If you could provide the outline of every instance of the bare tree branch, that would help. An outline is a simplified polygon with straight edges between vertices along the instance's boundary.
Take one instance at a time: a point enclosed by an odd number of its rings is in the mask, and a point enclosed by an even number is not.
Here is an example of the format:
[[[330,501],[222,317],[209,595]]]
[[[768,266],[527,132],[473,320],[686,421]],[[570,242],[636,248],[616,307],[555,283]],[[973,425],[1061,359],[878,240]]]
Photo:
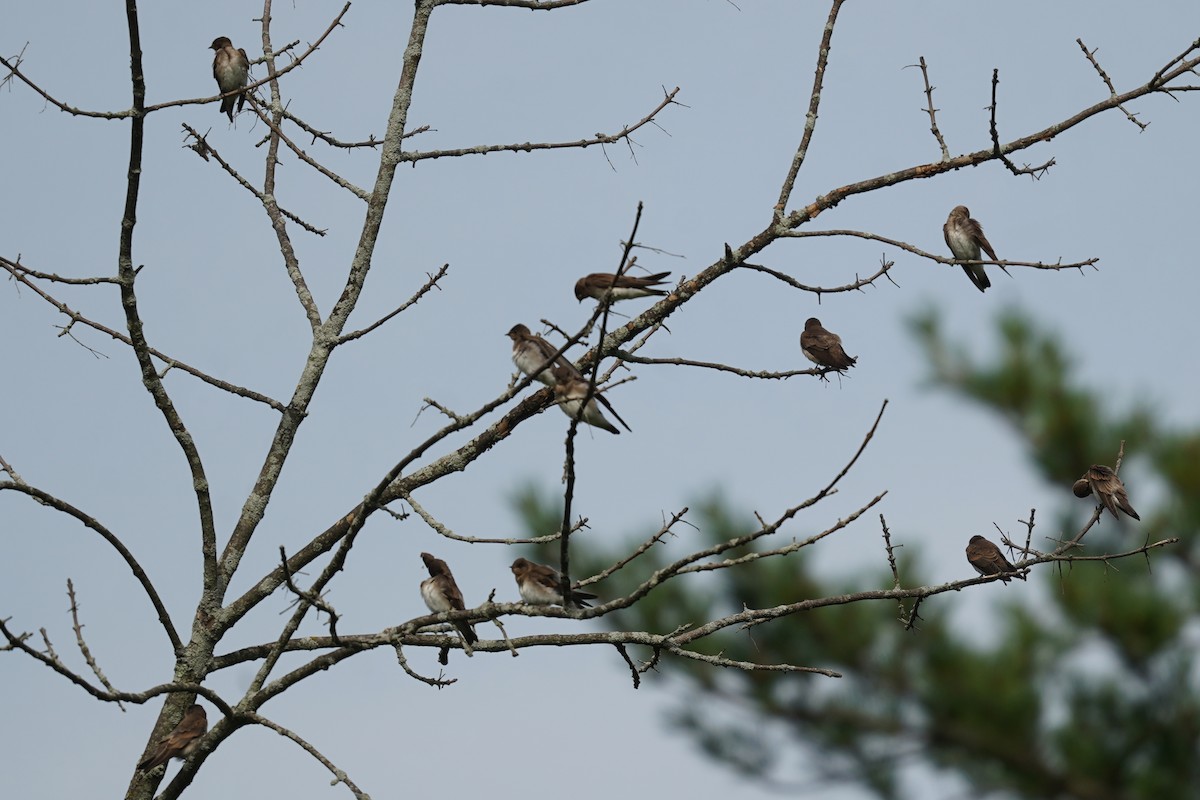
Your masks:
[[[868,232],[842,229],[838,230],[790,231],[781,235],[786,238],[831,237],[853,237],[883,242],[932,261],[953,266],[964,264],[984,264],[1004,266],[1020,266],[1035,269],[1056,271],[1067,269],[1077,269],[1081,270],[1085,267],[1092,267],[1098,269],[1095,265],[1100,259],[1094,257],[1079,262],[1063,263],[1059,260],[1053,263],[1037,261],[983,260],[957,260],[952,257],[945,257],[930,253],[908,243]],[[812,289],[804,287],[808,291],[836,291],[832,289]],[[749,265],[745,265],[751,268],[764,269]]]
[[[992,101],[989,107],[990,115],[990,123],[989,130],[993,145],[993,153],[1014,176],[1029,175],[1035,180],[1039,180],[1056,163],[1054,158],[1038,166],[1034,167],[1027,164],[1020,169],[1003,153],[999,138],[996,120],[996,114],[998,105],[996,97],[998,84],[998,69],[994,69],[992,79]]]
[[[7,490],[14,491],[27,495],[43,505],[68,515],[100,535],[119,555],[131,571],[154,608],[158,618],[171,644],[173,652],[178,653],[182,648],[182,642],[158,593],[144,570],[133,555],[118,537],[94,518],[70,504],[19,479],[12,481],[0,481],[0,492]],[[5,463],[6,472],[10,470]]]
[[[334,345],[340,345],[366,335],[415,304],[427,293],[435,287],[440,289],[438,283],[448,272],[449,264],[443,264],[436,274],[427,273],[428,279],[424,285],[407,300],[398,307],[383,317],[364,328],[350,333],[341,335]]]
[[[281,412],[286,410],[282,403],[255,391],[223,381],[207,374],[154,348],[148,348],[149,354],[164,363],[168,369],[178,369],[206,383],[229,393],[259,402]],[[72,323],[79,322],[128,346],[132,346],[132,340],[126,335],[85,317],[62,302],[56,299],[26,278],[26,272],[19,273],[9,270],[14,278],[20,283],[30,288],[40,297],[70,319]],[[9,268],[9,264],[0,258],[0,267]]]
[[[1114,99],[1118,96],[1114,86],[1108,75],[1098,63],[1095,57],[1096,50],[1089,50],[1080,37],[1075,40],[1085,56],[1102,79],[1109,91],[1110,97]],[[1127,119],[1142,131],[1146,129],[1149,123],[1143,123],[1137,119],[1137,115],[1130,112],[1122,105],[1118,103],[1117,107],[1123,112]]]
[[[637,356],[625,350],[617,350],[614,354],[619,360],[631,363],[651,365],[661,364],[666,365],[689,366],[727,372],[743,377],[758,379],[784,379],[797,375],[808,375],[821,376],[832,370],[828,368],[816,368],[778,372],[764,371],[752,371],[718,363],[698,361],[680,358],[652,358]]]
[[[909,66],[918,66],[921,71],[927,99],[927,106],[925,110],[930,118],[931,132],[934,136],[942,153],[942,160],[949,160],[950,153],[936,122],[936,110],[933,105],[932,94],[933,88],[929,82],[927,67],[924,56],[920,56],[918,65]]]
[[[312,756],[334,776],[330,786],[343,782],[357,800],[370,800],[369,795],[362,791],[349,777],[345,772],[338,768],[314,746],[292,731],[256,713],[245,713],[244,717],[257,724],[272,730],[295,743]]]
[[[502,145],[481,145],[464,148],[402,153],[400,157],[403,162],[414,163],[425,160],[468,155],[484,155],[495,152],[531,152],[539,150],[570,149],[582,149],[595,145],[611,144],[630,139],[630,135],[646,125],[654,122],[656,115],[675,102],[674,98],[680,90],[678,86],[668,92],[664,92],[664,99],[650,112],[637,122],[626,126],[614,134],[597,133],[594,137],[566,142],[519,143]]]
[[[806,156],[816,124],[823,85],[823,80],[831,48],[832,37],[838,14],[844,0],[833,0],[818,51],[813,87],[810,93],[809,105],[801,140],[783,183],[774,211],[776,221],[782,220],[798,174]]]
[[[82,630],[83,626],[79,619],[78,609],[73,582],[68,578],[67,585],[70,602],[70,609],[77,645],[86,662],[96,677],[108,692],[115,692],[114,688],[102,671],[84,640]],[[125,711],[124,705],[118,699],[117,704],[121,711]]]
[[[58,100],[35,83],[18,69],[19,59],[15,64],[0,56],[0,65],[8,69],[11,76],[15,76],[50,103],[63,111],[76,116],[110,119],[137,118],[169,107],[212,103],[230,94],[241,93],[241,89],[210,97],[174,100],[153,105],[135,104],[133,109],[117,112],[104,112],[87,110],[74,107]],[[244,91],[251,91],[279,76],[298,68],[315,51],[334,28],[340,26],[340,21],[351,5],[348,1],[324,33],[302,54],[294,59],[290,65],[274,75],[246,86]],[[132,18],[136,18],[136,11],[126,16]]]

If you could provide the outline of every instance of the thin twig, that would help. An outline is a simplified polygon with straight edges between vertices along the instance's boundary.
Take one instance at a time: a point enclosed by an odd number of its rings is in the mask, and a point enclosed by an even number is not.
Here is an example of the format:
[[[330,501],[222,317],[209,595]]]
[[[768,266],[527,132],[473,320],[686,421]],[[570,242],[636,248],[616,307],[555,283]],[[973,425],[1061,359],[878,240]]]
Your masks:
[[[637,668],[631,659],[623,643],[614,643],[614,646],[630,669],[633,687],[636,691],[640,686],[641,680],[639,672]]]
[[[630,352],[618,349],[612,354],[619,359],[631,363],[650,365],[670,365],[687,366],[710,369],[727,372],[747,378],[762,379],[785,379],[798,375],[805,375],[822,376],[832,369],[819,367],[801,370],[793,370],[781,372],[759,371],[751,371],[714,362],[706,362],[680,358],[652,358],[637,356]]]
[[[521,544],[540,544],[555,541],[560,538],[560,532],[544,536],[524,538],[491,538],[467,536],[457,534],[440,522],[414,499],[410,493],[404,493],[400,499],[409,505],[428,526],[440,535],[446,538],[469,543],[514,545]],[[571,528],[577,530],[585,526],[587,519],[582,519]]]
[[[272,730],[295,743],[312,756],[328,770],[334,777],[329,785],[333,786],[343,782],[357,800],[370,800],[370,796],[359,788],[344,771],[338,768],[314,746],[292,731],[256,713],[250,712],[243,712],[240,717]]]
[[[277,411],[283,412],[287,409],[282,403],[258,392],[220,380],[160,351],[149,346],[148,353],[171,368],[178,369],[210,385],[232,394],[256,401],[269,406]],[[133,346],[129,336],[83,316],[69,306],[50,295],[22,274],[9,270],[15,279],[32,290],[40,297],[74,322],[79,322],[128,346]],[[0,258],[0,267],[9,268],[8,262]]]
[[[882,242],[938,263],[954,266],[963,264],[980,265],[1018,266],[1053,271],[1091,267],[1098,270],[1095,265],[1100,258],[1090,258],[1082,261],[1063,264],[1061,260],[1053,263],[1043,262],[996,260],[961,260],[950,257],[945,257],[928,252],[906,242],[863,231],[840,229],[834,230],[819,230],[789,231],[780,235],[786,238],[832,237],[846,236]],[[809,289],[801,287],[811,291],[834,291],[829,289]]]
[[[936,122],[936,110],[933,105],[932,92],[934,87],[930,85],[925,57],[920,55],[918,65],[908,65],[919,67],[922,74],[927,100],[927,108],[924,109],[930,118],[931,130],[940,148],[943,162],[949,160],[950,156],[949,150],[939,129]]]
[[[1014,176],[1028,175],[1035,180],[1039,180],[1056,163],[1054,157],[1040,166],[1032,167],[1027,164],[1019,169],[1005,154],[999,140],[996,117],[997,113],[997,105],[998,69],[994,69],[992,79],[992,93],[990,109],[990,123],[989,130],[993,145],[993,155],[1000,159]]]
[[[448,679],[441,676],[434,678],[421,675],[411,668],[404,653],[400,643],[396,643],[394,647],[396,654],[398,663],[407,675],[421,682],[439,689],[449,686],[457,682],[455,678]]]
[[[337,623],[339,616],[330,604],[321,597],[310,591],[303,591],[295,585],[288,567],[288,562],[285,547],[280,544],[279,549],[286,587],[295,594],[299,602],[307,603],[321,611],[325,612],[329,617],[329,629],[331,640],[338,646],[342,646],[337,631]]]
[[[67,582],[68,594],[70,601],[70,609],[77,645],[86,662],[103,686],[111,693],[116,691],[112,685],[103,673],[83,638],[82,625],[79,620],[78,607],[72,580],[68,578]],[[118,700],[117,704],[119,709],[124,712],[126,707]]]
[[[881,512],[880,519],[882,531],[889,567],[893,575],[894,581],[893,588],[897,589],[901,588],[901,583],[894,551],[894,547],[891,541],[890,532],[883,514]],[[900,616],[902,621],[906,612],[902,601],[898,601]]]
[[[572,149],[584,149],[590,146],[612,144],[627,139],[640,128],[654,121],[655,116],[671,104],[677,104],[674,99],[680,90],[677,86],[668,92],[664,92],[663,100],[645,116],[637,122],[626,126],[614,134],[597,133],[594,137],[572,141],[533,143],[529,142],[500,145],[481,145],[463,148],[426,151],[407,151],[399,155],[400,162],[414,163],[431,159],[458,157],[470,155],[484,155],[497,152],[531,152],[539,150]]]
[[[782,219],[800,169],[806,157],[818,117],[818,112],[823,86],[823,80],[830,53],[832,37],[838,14],[844,0],[833,0],[818,50],[813,86],[810,94],[809,105],[801,140],[782,186],[774,211],[776,221]]]
[[[1085,56],[1097,72],[1109,90],[1111,98],[1117,99],[1117,92],[1110,78],[1094,57],[1097,50],[1088,50],[1081,38],[1076,38],[1077,42]],[[1149,123],[1143,123],[1137,119],[1137,115],[1128,111],[1122,104],[1118,103],[1116,107],[1124,113],[1127,119],[1143,131],[1148,127]]]
[[[434,288],[441,288],[437,283],[448,273],[449,263],[442,265],[435,275],[427,273],[428,280],[407,300],[395,309],[366,327],[338,337],[335,344],[340,345],[366,335],[415,304],[427,293]]]

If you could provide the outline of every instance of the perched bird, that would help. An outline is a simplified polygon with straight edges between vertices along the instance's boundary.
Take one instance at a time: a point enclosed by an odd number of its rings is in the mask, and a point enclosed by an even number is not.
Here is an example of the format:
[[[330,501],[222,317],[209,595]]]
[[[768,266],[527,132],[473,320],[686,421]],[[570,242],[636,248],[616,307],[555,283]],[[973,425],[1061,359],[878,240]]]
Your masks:
[[[958,205],[951,211],[943,229],[945,241],[957,260],[981,260],[981,249],[993,260],[999,260],[984,234],[979,222],[971,217],[967,206]],[[975,286],[982,292],[992,286],[982,265],[969,265],[963,264],[962,267]],[[1001,265],[1002,270],[1008,273]]]
[[[574,418],[578,413],[583,400],[587,395],[590,382],[580,377],[576,377],[562,367],[555,367],[553,371],[555,379],[554,392],[561,408],[569,417]],[[603,404],[626,429],[631,432],[630,428],[614,409],[607,399],[595,391],[587,404],[580,419],[587,424],[601,428],[614,434],[620,434],[619,430],[606,419],[597,405],[597,401]]]
[[[159,742],[154,749],[138,766],[139,770],[148,771],[168,762],[172,758],[185,758],[193,753],[197,747],[200,739],[207,732],[207,721],[205,709],[198,703],[189,707],[176,727]]]
[[[446,562],[439,559],[423,551],[420,555],[431,577],[421,582],[420,587],[423,600],[431,612],[444,612],[456,610],[466,610],[463,597]],[[478,641],[478,637],[470,623],[464,620],[458,620],[453,623],[468,644],[473,644]]]
[[[671,272],[663,272],[643,277],[605,273],[592,273],[578,280],[574,289],[575,296],[580,303],[585,297],[601,300],[611,288],[612,301],[631,299],[653,295],[664,296],[669,292],[661,289],[652,288],[664,282]]]
[[[523,558],[517,558],[511,566],[522,600],[526,603],[534,605],[563,605],[560,573],[551,567],[531,562]],[[591,607],[588,600],[596,599],[598,595],[573,589],[571,593],[572,606],[579,608]]]
[[[1025,576],[1018,573],[1018,569],[1007,560],[997,545],[980,535],[972,536],[966,549],[966,555],[970,563],[980,575],[1001,575],[1000,580],[1006,583],[1010,581],[1008,574],[1025,581]]]
[[[557,366],[577,378],[583,378],[578,370],[561,354],[551,364],[546,364],[558,349],[539,335],[533,334],[523,323],[512,326],[507,335],[513,342],[512,359],[517,368],[525,375],[531,375],[532,371],[543,365],[548,365],[535,377],[538,381],[548,386],[553,386],[556,382],[551,369]]]
[[[1082,478],[1076,481],[1073,487],[1073,492],[1077,497],[1084,498],[1093,493],[1099,503],[1116,517],[1118,509],[1133,518],[1140,521],[1140,517],[1130,504],[1124,485],[1112,469],[1104,465],[1092,465]]]
[[[209,47],[215,51],[213,65],[213,75],[222,94],[228,93],[245,86],[249,77],[249,60],[244,49],[235,49],[228,37],[217,37]],[[245,102],[245,91],[222,98],[220,112],[226,114],[232,123],[234,113],[233,109],[236,100],[238,113],[242,110]]]
[[[823,328],[818,318],[809,318],[800,337],[800,344],[802,352],[807,359],[820,366],[827,367],[841,372],[856,364],[857,358],[848,356],[843,349],[840,337]]]

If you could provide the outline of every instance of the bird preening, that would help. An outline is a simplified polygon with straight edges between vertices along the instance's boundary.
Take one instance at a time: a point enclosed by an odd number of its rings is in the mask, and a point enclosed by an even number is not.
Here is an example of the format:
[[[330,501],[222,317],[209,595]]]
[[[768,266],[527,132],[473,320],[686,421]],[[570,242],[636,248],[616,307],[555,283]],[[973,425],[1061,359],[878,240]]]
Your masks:
[[[532,334],[524,324],[517,324],[512,327],[507,335],[513,341],[512,360],[522,374],[531,375],[537,370],[536,380],[554,388],[556,401],[565,414],[572,418],[579,414],[580,421],[615,434],[621,433],[604,415],[599,407],[600,403],[631,433],[631,429],[597,388],[585,406],[584,401],[589,391],[589,382],[573,364],[560,354],[550,364],[558,349],[538,335]]]
[[[630,433],[631,429],[613,408],[610,402],[599,393],[598,389],[590,391],[592,396],[588,398],[590,383],[581,377],[575,377],[562,368],[556,368],[554,372],[555,382],[554,391],[560,407],[567,416],[573,419],[578,418],[582,422],[615,434],[621,433],[602,413],[597,402],[602,403]]]
[[[986,253],[991,260],[999,260],[983,232],[982,227],[978,221],[970,217],[970,211],[966,206],[958,205],[951,211],[943,229],[945,241],[957,260],[966,261],[981,261],[981,250]],[[974,285],[982,292],[991,286],[983,265],[974,265],[962,264],[963,269]],[[1002,265],[1000,268],[1008,274]]]
[[[510,329],[507,335],[513,341],[512,360],[520,372],[526,375],[532,375],[539,367],[543,367],[534,379],[548,386],[554,386],[555,382],[552,369],[560,368],[575,377],[583,377],[574,366],[561,354],[551,360],[558,350],[541,336],[530,332],[529,328],[523,324],[517,324]]]
[[[431,577],[421,582],[420,589],[423,600],[430,611],[437,613],[462,610],[466,609],[463,596],[446,562],[423,551],[420,555]],[[464,620],[457,620],[452,623],[463,639],[465,644],[464,649],[468,656],[472,654],[470,646],[478,641],[478,637],[470,623]],[[446,654],[443,650],[442,663],[445,663]]]
[[[249,60],[244,49],[234,48],[230,39],[222,36],[215,39],[209,47],[215,51],[213,63],[213,75],[222,94],[228,94],[245,86],[249,77]],[[221,99],[220,112],[226,114],[231,122],[233,121],[235,101],[239,114],[244,106],[246,92],[242,91],[237,94],[230,94]]]
[[[1140,521],[1140,517],[1130,503],[1124,484],[1113,470],[1105,465],[1092,465],[1084,475],[1073,484],[1073,493],[1081,499],[1093,495],[1102,507],[1108,510],[1114,517],[1119,519],[1118,510],[1130,517]]]

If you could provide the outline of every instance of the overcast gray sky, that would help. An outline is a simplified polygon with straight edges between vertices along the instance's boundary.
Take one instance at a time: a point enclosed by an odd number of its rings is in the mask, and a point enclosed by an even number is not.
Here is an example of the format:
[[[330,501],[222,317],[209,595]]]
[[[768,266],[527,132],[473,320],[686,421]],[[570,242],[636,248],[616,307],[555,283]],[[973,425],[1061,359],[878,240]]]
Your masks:
[[[735,504],[771,517],[822,487],[856,448],[884,398],[892,400],[879,436],[838,494],[793,521],[781,536],[808,536],[887,488],[883,509],[898,540],[927,552],[933,581],[966,577],[965,539],[1060,502],[1064,488],[1042,484],[1003,420],[921,387],[923,366],[903,320],[930,304],[945,314],[947,331],[985,353],[996,311],[1016,305],[1064,336],[1085,381],[1104,390],[1115,408],[1147,400],[1178,424],[1196,424],[1197,261],[1198,97],[1137,101],[1145,132],[1110,112],[1016,159],[1058,162],[1042,181],[1013,177],[997,163],[850,198],[809,227],[864,229],[944,254],[941,227],[951,206],[968,204],[1002,259],[1100,261],[1100,272],[1012,270],[982,296],[960,272],[872,242],[824,239],[779,242],[756,260],[811,284],[841,285],[893,258],[895,282],[817,300],[754,272],[732,273],[683,309],[644,352],[772,370],[807,368],[797,342],[805,317],[819,316],[861,360],[846,380],[747,381],[708,371],[648,366],[609,396],[635,432],[581,434],[577,506],[594,538],[643,538],[666,515],[718,488]],[[764,227],[800,136],[827,3],[754,0],[599,0],[556,12],[444,7],[433,17],[408,126],[434,129],[408,143],[418,149],[582,138],[638,120],[677,84],[681,101],[636,135],[636,162],[622,146],[576,150],[429,161],[400,170],[355,328],[394,308],[444,262],[451,267],[439,293],[334,358],[234,589],[238,590],[354,505],[397,459],[442,424],[431,411],[414,421],[425,395],[464,413],[502,392],[511,373],[509,327],[546,318],[572,330],[588,315],[570,293],[580,274],[614,270],[638,200],[646,204],[638,241],[683,257],[640,253],[645,268],[691,276]],[[376,798],[425,794],[516,796],[526,778],[581,800],[614,795],[776,797],[710,763],[664,723],[664,711],[684,696],[653,674],[638,692],[611,647],[452,658],[453,687],[439,692],[405,677],[387,650],[356,657],[267,705],[263,712],[304,734]],[[1001,138],[1030,134],[1108,96],[1074,39],[1081,36],[1122,92],[1142,83],[1200,34],[1200,3],[1009,2],[999,17],[992,6],[947,2],[846,4],[835,34],[816,135],[793,196],[793,208],[835,187],[936,159],[916,60],[927,58],[941,128],[953,155],[986,147],[991,70],[999,67]],[[0,286],[0,453],[30,482],[79,506],[120,534],[152,576],[184,632],[199,592],[197,516],[185,464],[126,351],[90,331],[74,330],[102,359],[57,333],[65,319],[27,289]],[[310,337],[261,207],[219,169],[181,146],[183,123],[209,132],[210,143],[251,180],[262,181],[263,129],[246,113],[230,127],[215,104],[167,109],[150,117],[135,249],[141,310],[152,345],[206,371],[281,399],[291,395]],[[0,91],[0,252],[34,269],[68,275],[114,274],[128,150],[127,122],[74,119],[15,84]],[[170,679],[173,658],[148,604],[109,547],[83,528],[12,493],[0,493],[0,615],[19,631],[45,627],[65,661],[86,670],[73,648],[64,581],[74,578],[91,649],[118,688],[135,691]],[[21,656],[0,653],[0,741],[12,797],[114,796],[123,792],[159,702],[119,712]],[[420,614],[421,549],[447,559],[472,606],[497,587],[499,599],[515,599],[508,548],[448,543],[413,518],[399,523],[378,515],[366,528],[332,594],[346,631],[373,632]],[[382,135],[411,18],[411,3],[358,3],[318,53],[283,82],[292,112],[346,141]],[[8,3],[0,40],[6,58],[25,48],[23,70],[59,99],[87,110],[129,107],[127,32],[118,4]],[[471,466],[416,497],[459,534],[521,536],[508,498],[528,481],[558,491],[566,417],[552,408]],[[224,34],[255,57],[260,40],[255,3],[145,4],[140,11],[149,103],[213,94],[209,41]],[[204,456],[223,538],[237,517],[277,420],[271,411],[173,372],[165,381]],[[323,240],[292,229],[309,284],[326,314],[340,290],[361,222],[361,204],[287,156],[277,194],[282,204],[330,233]],[[263,792],[302,799],[347,796],[312,759],[261,728],[243,732],[211,758],[190,791],[198,797]],[[877,525],[863,520],[805,555],[840,573],[884,563]],[[284,2],[274,9],[274,42],[315,40],[340,5]],[[115,288],[54,288],[55,294],[100,322],[125,327]],[[304,144],[311,153],[362,186],[372,183],[376,154]],[[219,651],[275,636],[287,599],[279,596]],[[975,627],[988,625],[1000,590],[992,585],[951,598]],[[958,797],[956,784],[921,773],[909,778],[929,798]],[[212,678],[210,688],[236,698],[252,674],[235,669]],[[574,628],[568,623],[517,617],[509,634]],[[816,796],[852,800],[868,796],[854,787],[824,787]],[[433,651],[417,651],[414,667],[436,672]],[[562,716],[576,720],[577,737],[559,735]]]

